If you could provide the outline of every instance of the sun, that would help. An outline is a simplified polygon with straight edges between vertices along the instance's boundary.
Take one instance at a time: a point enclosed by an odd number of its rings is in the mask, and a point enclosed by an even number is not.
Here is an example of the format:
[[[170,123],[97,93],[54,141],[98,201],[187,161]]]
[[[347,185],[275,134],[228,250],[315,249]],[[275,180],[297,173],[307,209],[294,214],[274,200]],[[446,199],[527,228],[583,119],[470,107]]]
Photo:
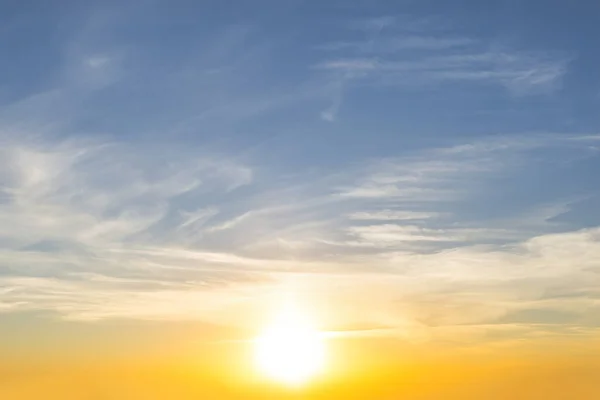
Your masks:
[[[288,385],[301,385],[322,371],[325,361],[325,351],[323,338],[319,331],[314,328],[309,320],[293,309],[287,307],[255,341],[255,361],[258,369],[269,378]]]

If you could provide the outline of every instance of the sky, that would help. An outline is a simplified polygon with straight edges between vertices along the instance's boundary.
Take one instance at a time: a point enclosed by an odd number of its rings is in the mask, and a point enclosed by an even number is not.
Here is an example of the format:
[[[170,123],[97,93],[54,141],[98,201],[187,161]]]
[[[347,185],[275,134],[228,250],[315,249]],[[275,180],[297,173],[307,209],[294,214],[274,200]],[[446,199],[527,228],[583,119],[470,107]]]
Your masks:
[[[398,358],[440,365],[460,352],[500,369],[497,358],[505,354],[525,372],[544,365],[565,379],[526,398],[562,398],[566,386],[579,388],[583,399],[600,390],[591,380],[600,329],[600,99],[599,4],[595,1],[353,0],[164,1],[4,1],[0,2],[0,350],[6,368],[80,360],[106,360],[198,353],[207,364],[226,359],[235,364],[237,346],[256,332],[283,298],[292,296],[320,321],[321,328],[344,343],[366,358],[387,365]],[[16,390],[18,379],[7,378],[5,390]],[[544,359],[534,368],[519,363]]]

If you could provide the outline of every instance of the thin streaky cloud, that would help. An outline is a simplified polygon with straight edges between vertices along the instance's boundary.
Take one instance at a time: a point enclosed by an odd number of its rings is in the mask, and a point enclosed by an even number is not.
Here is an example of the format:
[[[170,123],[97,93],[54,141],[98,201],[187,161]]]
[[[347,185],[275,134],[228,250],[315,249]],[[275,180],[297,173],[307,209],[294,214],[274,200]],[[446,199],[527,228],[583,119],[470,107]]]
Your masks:
[[[404,32],[388,28],[395,26],[394,19],[385,18],[383,24],[374,23],[374,30],[367,30],[363,39],[358,41],[340,41],[321,44],[317,48],[331,55],[312,66],[318,70],[344,76],[344,87],[351,91],[350,87],[365,85],[382,88],[393,86],[421,86],[434,87],[451,83],[494,85],[505,88],[512,95],[521,96],[535,94],[549,94],[560,88],[561,82],[573,57],[569,54],[511,49],[505,46],[499,47],[494,44],[466,36],[451,37],[447,35],[432,36],[425,31],[418,34]],[[336,104],[342,102],[336,93],[331,109],[340,108]],[[334,114],[326,110],[322,115],[330,116]]]

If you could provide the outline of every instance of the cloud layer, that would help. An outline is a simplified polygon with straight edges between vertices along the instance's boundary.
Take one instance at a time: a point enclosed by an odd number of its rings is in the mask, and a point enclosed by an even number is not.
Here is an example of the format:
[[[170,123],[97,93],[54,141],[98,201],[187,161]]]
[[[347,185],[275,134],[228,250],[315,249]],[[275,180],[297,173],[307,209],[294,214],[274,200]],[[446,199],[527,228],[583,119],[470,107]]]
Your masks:
[[[482,132],[471,104],[457,110],[468,116],[455,131],[438,121],[444,110],[425,109],[417,116],[385,108],[401,99],[406,105],[414,99],[393,97],[398,91],[460,99],[458,94],[471,93],[513,107],[541,102],[527,109],[540,121],[549,114],[536,111],[558,94],[573,57],[555,49],[506,45],[426,19],[387,17],[348,22],[317,45],[305,29],[299,44],[289,35],[276,40],[255,26],[241,24],[180,36],[174,27],[171,41],[144,41],[111,14],[92,17],[64,44],[47,83],[2,100],[0,115],[0,312],[51,310],[66,318],[92,320],[111,318],[196,319],[239,325],[289,290],[318,305],[332,331],[360,326],[359,332],[386,332],[417,338],[451,337],[450,331],[490,341],[559,334],[590,335],[596,331],[600,280],[600,217],[594,205],[599,196],[590,171],[598,167],[599,135],[575,129],[531,130],[517,119],[510,129],[499,129],[491,118]],[[349,122],[339,116],[347,105]],[[375,105],[365,104],[380,95]]]
[[[310,182],[300,181],[280,187],[257,180],[254,166],[170,146],[160,148],[84,141],[26,142],[3,147],[1,223],[2,311],[49,309],[78,320],[117,317],[173,319],[219,319],[219,312],[258,306],[288,286],[336,310],[331,329],[358,323],[419,334],[442,327],[466,325],[502,328],[526,325],[538,331],[563,326],[595,327],[599,322],[596,317],[600,280],[600,234],[597,228],[569,231],[567,225],[555,225],[548,220],[569,210],[568,204],[540,214],[539,219],[497,218],[464,219],[458,206],[471,202],[491,178],[518,174],[521,168],[534,168],[532,153],[554,149],[573,154],[574,161],[589,150],[598,137],[543,135],[533,138],[509,137],[421,151],[398,158],[367,163],[345,174],[335,174]],[[357,296],[366,299],[356,306]]]

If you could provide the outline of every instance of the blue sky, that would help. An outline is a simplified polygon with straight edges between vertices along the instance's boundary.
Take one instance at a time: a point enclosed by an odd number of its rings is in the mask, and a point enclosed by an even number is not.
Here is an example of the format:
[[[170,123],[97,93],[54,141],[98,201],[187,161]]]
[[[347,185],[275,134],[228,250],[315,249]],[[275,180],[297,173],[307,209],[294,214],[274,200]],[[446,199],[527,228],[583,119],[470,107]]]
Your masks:
[[[331,309],[331,329],[352,325],[419,332],[436,327],[472,326],[474,330],[508,330],[518,337],[538,332],[596,334],[600,248],[599,135],[600,77],[597,72],[600,5],[595,2],[529,1],[290,1],[190,1],[82,2],[3,2],[0,16],[0,310],[7,313],[47,310],[69,319],[198,319],[241,325],[248,308],[256,313],[289,286]],[[347,300],[362,295],[369,300],[351,309]]]

